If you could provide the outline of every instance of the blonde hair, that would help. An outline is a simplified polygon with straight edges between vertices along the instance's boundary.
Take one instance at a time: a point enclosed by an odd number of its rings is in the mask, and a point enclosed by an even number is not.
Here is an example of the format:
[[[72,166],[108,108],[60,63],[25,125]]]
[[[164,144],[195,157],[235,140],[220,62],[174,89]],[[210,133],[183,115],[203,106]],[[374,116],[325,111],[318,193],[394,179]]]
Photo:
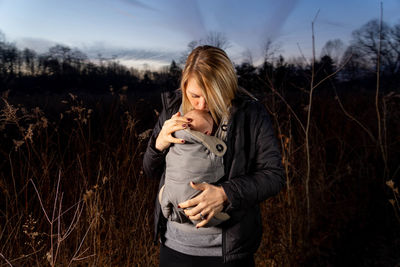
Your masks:
[[[214,121],[218,125],[221,119],[228,114],[231,102],[235,96],[238,89],[238,83],[236,74],[232,63],[225,52],[221,49],[216,47],[206,45],[195,48],[188,57],[182,75],[181,83],[182,97],[182,107],[184,114],[193,109],[193,107],[187,97],[186,90],[189,79],[195,79],[195,80],[201,89],[204,97]]]

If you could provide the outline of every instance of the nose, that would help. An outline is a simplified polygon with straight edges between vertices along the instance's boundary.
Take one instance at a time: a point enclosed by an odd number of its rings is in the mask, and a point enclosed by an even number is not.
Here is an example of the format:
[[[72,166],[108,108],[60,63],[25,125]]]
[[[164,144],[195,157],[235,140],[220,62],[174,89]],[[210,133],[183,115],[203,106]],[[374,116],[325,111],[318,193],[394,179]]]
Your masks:
[[[205,97],[200,97],[198,104],[198,109],[201,110],[206,110],[207,108],[207,104],[204,98]]]

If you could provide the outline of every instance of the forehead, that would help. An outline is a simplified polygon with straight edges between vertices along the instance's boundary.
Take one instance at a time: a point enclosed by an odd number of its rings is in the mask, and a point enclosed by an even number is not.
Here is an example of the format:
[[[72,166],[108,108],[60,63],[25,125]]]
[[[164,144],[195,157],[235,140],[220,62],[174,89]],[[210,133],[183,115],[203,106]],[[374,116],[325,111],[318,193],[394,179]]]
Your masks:
[[[212,118],[210,114],[206,112],[199,112],[199,110],[192,110],[190,111],[184,115],[184,117],[188,117],[193,119],[193,120],[198,122],[196,123],[204,122],[208,124],[213,124],[213,122]]]
[[[197,111],[199,110],[194,109],[192,110],[191,110],[184,115],[185,117],[187,116],[193,118],[202,118],[205,116]]]
[[[201,87],[200,87],[195,79],[191,78],[192,79],[189,79],[186,87],[186,91],[189,93],[199,95],[197,96],[202,96],[202,91]]]

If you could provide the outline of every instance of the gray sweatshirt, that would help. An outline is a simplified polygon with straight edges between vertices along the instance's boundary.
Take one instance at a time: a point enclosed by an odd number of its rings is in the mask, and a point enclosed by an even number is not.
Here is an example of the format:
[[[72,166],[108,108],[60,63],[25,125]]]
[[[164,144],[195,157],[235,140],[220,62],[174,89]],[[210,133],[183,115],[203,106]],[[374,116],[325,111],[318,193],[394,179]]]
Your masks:
[[[186,140],[184,144],[175,144],[171,146],[166,158],[165,184],[161,189],[159,193],[159,199],[163,215],[171,221],[182,223],[193,223],[197,225],[198,221],[190,221],[185,215],[182,209],[177,208],[178,204],[194,197],[202,192],[191,188],[190,181],[197,183],[216,183],[224,174],[223,156],[226,151],[226,146],[223,141],[214,136],[209,136],[197,131],[186,129],[175,132],[175,137]],[[229,215],[221,212],[217,214],[210,220],[206,226],[215,226],[228,219]]]

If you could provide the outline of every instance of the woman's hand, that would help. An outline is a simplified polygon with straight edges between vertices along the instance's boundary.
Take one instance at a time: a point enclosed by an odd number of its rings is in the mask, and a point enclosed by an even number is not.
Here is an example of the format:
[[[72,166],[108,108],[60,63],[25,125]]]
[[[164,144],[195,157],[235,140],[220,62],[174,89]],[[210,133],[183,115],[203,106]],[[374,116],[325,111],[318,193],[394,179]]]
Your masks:
[[[183,143],[186,141],[185,140],[172,137],[172,133],[178,130],[184,129],[188,127],[190,122],[192,121],[191,119],[180,116],[180,112],[175,113],[170,119],[165,121],[161,130],[156,140],[155,148],[160,151],[162,151],[166,149],[170,146],[171,143]]]
[[[224,204],[227,200],[225,192],[221,186],[215,186],[207,183],[203,183],[195,184],[192,182],[190,182],[191,187],[197,190],[204,191],[194,198],[179,204],[178,208],[186,209],[187,210],[183,210],[190,220],[201,220],[201,222],[196,225],[197,228],[201,227],[207,224],[215,214],[222,211]],[[194,207],[191,209],[187,209],[185,208]]]

